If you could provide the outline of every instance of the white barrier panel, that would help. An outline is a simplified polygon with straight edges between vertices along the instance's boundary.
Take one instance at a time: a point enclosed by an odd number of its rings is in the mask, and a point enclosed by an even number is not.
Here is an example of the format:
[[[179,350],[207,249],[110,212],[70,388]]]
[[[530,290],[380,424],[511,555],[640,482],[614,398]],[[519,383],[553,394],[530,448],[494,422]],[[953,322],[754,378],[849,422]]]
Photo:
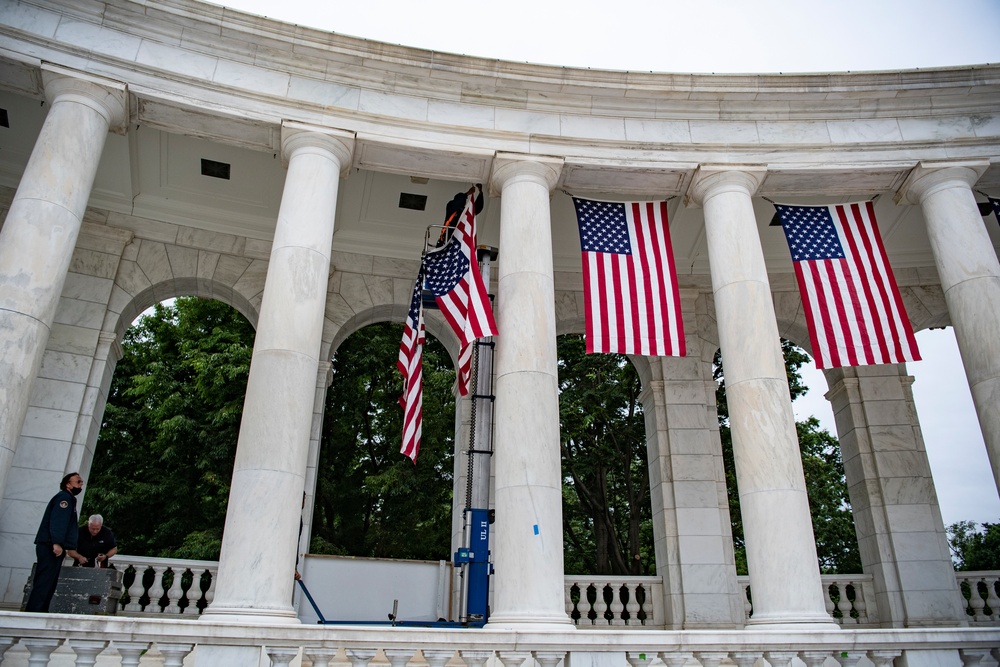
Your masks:
[[[305,584],[326,620],[389,622],[388,614],[392,613],[394,600],[398,600],[398,619],[404,621],[435,621],[441,618],[448,620],[448,611],[451,607],[451,593],[450,586],[452,566],[448,561],[427,561],[355,558],[342,556],[306,555],[300,570]],[[306,624],[315,624],[319,619],[309,602],[296,584],[296,606],[299,619]]]

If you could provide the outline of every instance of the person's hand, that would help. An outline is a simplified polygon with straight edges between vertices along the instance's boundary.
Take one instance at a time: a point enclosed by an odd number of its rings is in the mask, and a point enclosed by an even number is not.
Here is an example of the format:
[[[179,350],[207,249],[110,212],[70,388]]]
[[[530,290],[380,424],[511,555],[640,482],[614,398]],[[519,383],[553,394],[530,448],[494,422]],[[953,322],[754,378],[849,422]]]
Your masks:
[[[297,569],[295,570],[294,579],[297,580],[301,580],[301,575]]]
[[[98,554],[95,559],[98,563],[102,563],[107,560],[107,556],[104,554]]]
[[[53,544],[52,547],[53,554],[57,557],[61,557],[63,554],[63,549],[61,545],[57,544]]]
[[[77,562],[81,565],[85,565],[88,561],[88,559],[80,554],[76,554],[74,557]]]

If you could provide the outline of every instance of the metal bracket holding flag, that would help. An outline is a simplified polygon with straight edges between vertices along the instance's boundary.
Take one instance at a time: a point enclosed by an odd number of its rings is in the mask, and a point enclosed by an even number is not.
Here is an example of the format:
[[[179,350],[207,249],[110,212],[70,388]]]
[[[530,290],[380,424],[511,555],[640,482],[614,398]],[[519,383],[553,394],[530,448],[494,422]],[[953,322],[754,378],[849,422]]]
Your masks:
[[[896,363],[919,360],[920,356],[909,319],[884,248],[875,217],[873,200],[845,204],[812,206],[774,204],[789,247],[802,301],[817,368]]]

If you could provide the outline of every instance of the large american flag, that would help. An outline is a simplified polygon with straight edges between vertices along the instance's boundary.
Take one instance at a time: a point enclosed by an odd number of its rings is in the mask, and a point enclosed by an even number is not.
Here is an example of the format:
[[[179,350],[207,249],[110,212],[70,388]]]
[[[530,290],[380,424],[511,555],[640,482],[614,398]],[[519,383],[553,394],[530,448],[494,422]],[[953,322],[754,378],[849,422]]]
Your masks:
[[[574,198],[580,233],[584,283],[587,352],[674,356],[685,356],[685,342],[676,275],[667,221],[666,201],[608,202]]]
[[[776,205],[789,246],[798,282],[817,368],[825,368],[906,362],[920,359],[914,335],[882,243],[871,201],[831,206],[798,206]]]
[[[992,205],[994,213],[999,223],[1000,221],[1000,200],[992,197],[988,197],[989,201]]]
[[[471,366],[471,344],[476,339],[496,335],[497,330],[487,290],[475,255],[475,216],[473,199],[470,195],[451,238],[444,248],[425,254],[424,261],[426,283],[442,313],[460,340],[459,386],[461,395],[468,395]]]
[[[404,390],[399,402],[404,412],[403,434],[401,452],[415,462],[419,450],[422,426],[422,351],[425,339],[422,303],[423,271],[418,276],[412,293],[410,306],[404,326],[404,332],[400,347],[397,368],[403,376]]]

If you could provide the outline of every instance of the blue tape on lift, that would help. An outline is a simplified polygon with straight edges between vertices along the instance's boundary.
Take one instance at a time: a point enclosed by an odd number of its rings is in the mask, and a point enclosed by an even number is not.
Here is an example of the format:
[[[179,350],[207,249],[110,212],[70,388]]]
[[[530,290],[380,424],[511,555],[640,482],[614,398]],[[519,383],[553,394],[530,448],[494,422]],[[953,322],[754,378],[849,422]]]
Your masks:
[[[537,535],[539,534],[539,528],[537,524],[536,523],[533,527],[534,534]]]

